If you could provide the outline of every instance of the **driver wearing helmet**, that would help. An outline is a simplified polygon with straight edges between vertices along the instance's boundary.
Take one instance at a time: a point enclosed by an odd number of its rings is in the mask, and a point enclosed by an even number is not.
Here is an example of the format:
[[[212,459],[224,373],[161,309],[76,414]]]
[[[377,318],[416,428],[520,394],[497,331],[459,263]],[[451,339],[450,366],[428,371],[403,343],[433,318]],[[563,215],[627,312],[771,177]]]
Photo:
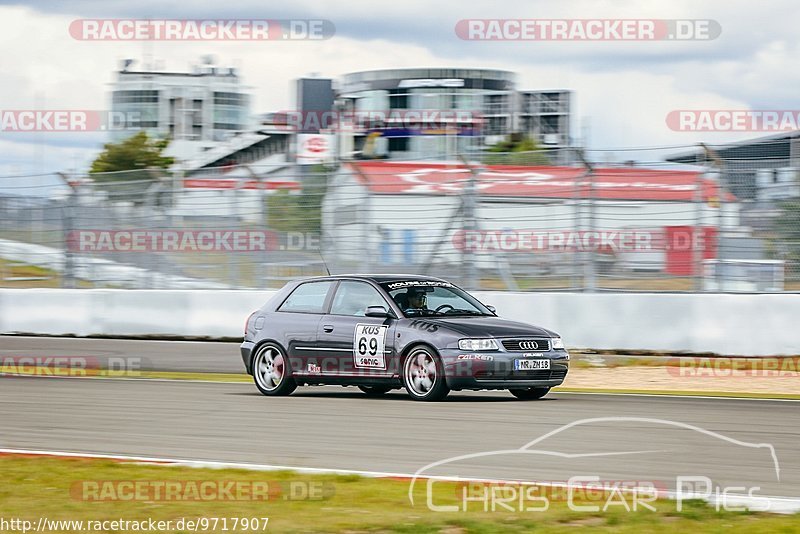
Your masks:
[[[415,287],[409,287],[406,292],[398,295],[396,299],[401,308],[404,312],[409,311],[415,311],[417,312],[427,310],[427,299],[425,290],[423,288]]]

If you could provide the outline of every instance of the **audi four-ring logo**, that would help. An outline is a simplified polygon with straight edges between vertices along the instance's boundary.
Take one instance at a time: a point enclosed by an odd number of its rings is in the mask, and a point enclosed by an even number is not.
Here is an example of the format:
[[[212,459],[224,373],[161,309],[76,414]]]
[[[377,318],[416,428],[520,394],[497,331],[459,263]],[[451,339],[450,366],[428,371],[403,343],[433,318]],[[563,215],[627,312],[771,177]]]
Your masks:
[[[521,341],[519,344],[520,349],[527,350],[533,350],[538,349],[538,343],[535,341]]]

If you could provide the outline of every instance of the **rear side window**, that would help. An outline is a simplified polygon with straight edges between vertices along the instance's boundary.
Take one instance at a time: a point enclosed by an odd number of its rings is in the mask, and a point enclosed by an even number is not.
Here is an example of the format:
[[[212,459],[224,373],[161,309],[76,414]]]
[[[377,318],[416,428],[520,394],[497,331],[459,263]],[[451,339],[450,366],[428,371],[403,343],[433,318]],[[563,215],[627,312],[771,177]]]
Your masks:
[[[333,283],[332,281],[323,281],[319,282],[310,282],[299,285],[289,296],[278,309],[278,311],[287,312],[314,313],[322,313],[324,310],[324,306],[327,294]]]
[[[375,288],[368,284],[363,282],[349,281],[342,281],[338,288],[332,304],[330,313],[334,315],[365,316],[366,308],[370,306],[381,306],[388,309],[386,302]]]

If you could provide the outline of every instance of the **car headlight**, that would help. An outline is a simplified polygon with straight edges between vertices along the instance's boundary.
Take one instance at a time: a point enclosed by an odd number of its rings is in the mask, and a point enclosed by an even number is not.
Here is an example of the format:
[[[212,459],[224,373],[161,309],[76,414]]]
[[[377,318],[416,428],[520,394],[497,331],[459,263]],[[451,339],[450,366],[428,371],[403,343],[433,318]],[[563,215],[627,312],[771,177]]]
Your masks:
[[[557,349],[565,349],[564,344],[562,338],[558,337],[551,339],[552,347],[552,349],[556,350]]]
[[[459,349],[469,351],[498,350],[498,346],[494,339],[461,339],[458,343]]]

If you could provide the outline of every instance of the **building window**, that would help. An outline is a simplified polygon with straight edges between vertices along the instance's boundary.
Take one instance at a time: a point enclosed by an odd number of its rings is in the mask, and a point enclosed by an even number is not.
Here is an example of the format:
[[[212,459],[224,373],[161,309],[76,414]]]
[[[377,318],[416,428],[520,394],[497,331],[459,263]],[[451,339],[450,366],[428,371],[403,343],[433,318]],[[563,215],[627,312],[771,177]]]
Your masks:
[[[112,102],[116,104],[133,103],[157,103],[159,100],[159,91],[155,90],[119,90],[112,93]]]
[[[393,137],[388,139],[388,150],[391,152],[408,152],[409,141],[408,137]]]
[[[247,106],[247,96],[239,93],[225,92],[214,92],[214,104],[221,105],[243,106]]]
[[[389,96],[390,105],[389,103],[390,109],[408,109],[408,94],[393,94]]]

